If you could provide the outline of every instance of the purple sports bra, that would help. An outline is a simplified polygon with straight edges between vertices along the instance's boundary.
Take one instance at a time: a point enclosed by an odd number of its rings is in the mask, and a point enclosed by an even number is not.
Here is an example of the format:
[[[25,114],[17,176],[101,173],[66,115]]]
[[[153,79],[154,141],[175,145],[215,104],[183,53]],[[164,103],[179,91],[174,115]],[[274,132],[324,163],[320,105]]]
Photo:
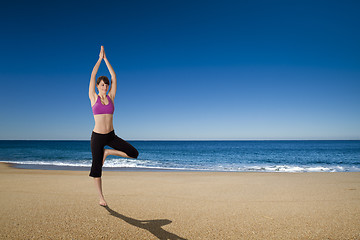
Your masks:
[[[111,99],[108,95],[106,95],[109,102],[107,105],[102,104],[100,96],[99,95],[96,102],[92,107],[93,113],[94,115],[105,114],[113,114],[114,110],[114,105]]]

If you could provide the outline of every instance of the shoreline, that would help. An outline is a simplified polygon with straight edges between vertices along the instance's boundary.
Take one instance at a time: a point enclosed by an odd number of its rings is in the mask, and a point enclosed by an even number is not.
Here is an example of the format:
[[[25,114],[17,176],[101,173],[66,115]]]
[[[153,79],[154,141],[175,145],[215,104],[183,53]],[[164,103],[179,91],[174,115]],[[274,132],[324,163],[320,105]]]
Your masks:
[[[18,169],[30,169],[39,170],[60,171],[58,170],[65,171],[86,171],[90,172],[91,167],[79,166],[66,166],[50,165],[46,165],[22,164],[12,163],[0,162],[1,163],[3,163],[11,165],[11,167]],[[103,171],[126,172],[128,171],[133,172],[141,171],[158,172],[174,172],[172,171],[178,172],[176,171],[182,172],[186,171],[193,172],[198,172],[202,170],[190,170],[172,169],[160,168],[156,168],[126,167],[103,167],[102,169]]]
[[[294,166],[286,166],[278,165],[280,166],[266,167],[272,169],[283,168],[282,170],[265,170],[265,167],[250,168],[246,170],[226,170],[204,169],[196,169],[174,168],[140,167],[103,167],[103,172],[111,171],[112,172],[175,172],[213,172],[224,173],[228,172],[247,173],[327,173],[356,172],[360,172],[358,169],[353,171],[349,170],[345,171],[339,171],[317,170],[323,168],[328,170],[328,167],[309,167],[303,166],[302,169],[311,169],[309,170],[298,170]],[[19,169],[49,170],[74,171],[90,171],[91,166],[69,166],[65,165],[43,164],[29,164],[0,161],[0,164],[9,164],[11,167]],[[287,167],[291,169],[296,169],[296,170],[286,170]],[[316,170],[311,170],[312,168]]]
[[[97,239],[101,238],[108,239],[360,239],[360,172],[293,173],[235,172],[198,172],[104,171],[103,176],[103,189],[109,208],[100,207],[92,179],[83,171],[74,171],[23,169],[14,168],[8,164],[0,163],[0,204],[1,224],[0,239]]]

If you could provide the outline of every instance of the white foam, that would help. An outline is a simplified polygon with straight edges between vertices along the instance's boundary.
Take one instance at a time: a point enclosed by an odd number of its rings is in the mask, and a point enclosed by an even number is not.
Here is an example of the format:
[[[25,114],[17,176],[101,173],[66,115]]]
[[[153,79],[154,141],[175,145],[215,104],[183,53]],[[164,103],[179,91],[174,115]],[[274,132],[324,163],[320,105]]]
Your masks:
[[[105,161],[104,167],[109,168],[128,168],[161,169],[177,170],[202,171],[214,171],[237,172],[307,172],[349,172],[347,171],[356,172],[360,172],[360,168],[352,166],[351,167],[335,166],[309,166],[275,165],[271,165],[239,166],[235,164],[226,165],[200,166],[188,166],[180,167],[172,165],[165,165],[161,162],[148,160],[138,159],[110,158]],[[58,166],[67,167],[91,167],[91,160],[81,160],[83,161],[72,162],[50,161],[0,161],[1,162],[11,163],[15,164],[38,165]]]
[[[354,167],[350,168],[345,168],[341,166],[325,166],[327,167],[321,166],[301,166],[281,165],[278,165],[274,166],[250,166],[237,169],[240,171],[245,171],[266,172],[334,172],[355,171],[359,171],[360,169]]]
[[[54,161],[15,161],[0,161],[1,162],[16,164],[29,165],[44,165],[59,166],[78,167],[91,167],[91,162],[85,161],[85,160],[79,163],[66,162]]]
[[[113,159],[107,159],[104,164],[104,167],[114,168],[117,167],[130,167],[134,168],[139,167],[154,166],[154,165],[152,161],[135,159],[127,159],[119,158],[115,158]]]
[[[157,169],[162,170],[160,169],[177,170],[196,170],[194,169],[184,168],[166,167],[162,167],[151,164],[153,162],[151,161],[146,160],[128,159],[107,159],[103,167],[112,168],[138,168],[153,169]],[[52,162],[46,161],[0,161],[1,162],[14,164],[25,165],[36,165],[45,166],[43,165],[51,166],[74,167],[91,167],[91,160],[85,160],[80,163],[63,162],[55,161],[50,161]],[[149,165],[154,165],[152,166]]]

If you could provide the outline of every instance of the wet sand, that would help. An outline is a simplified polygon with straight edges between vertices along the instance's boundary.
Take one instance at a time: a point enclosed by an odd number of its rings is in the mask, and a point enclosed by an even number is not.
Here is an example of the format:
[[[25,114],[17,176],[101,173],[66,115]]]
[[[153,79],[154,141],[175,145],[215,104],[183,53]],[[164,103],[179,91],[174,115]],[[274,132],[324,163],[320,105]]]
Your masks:
[[[104,195],[110,207],[106,208],[98,206],[98,199],[93,180],[86,171],[69,171],[17,169],[3,163],[0,166],[1,218],[0,239],[360,239],[360,173],[251,173],[217,172],[103,172]]]

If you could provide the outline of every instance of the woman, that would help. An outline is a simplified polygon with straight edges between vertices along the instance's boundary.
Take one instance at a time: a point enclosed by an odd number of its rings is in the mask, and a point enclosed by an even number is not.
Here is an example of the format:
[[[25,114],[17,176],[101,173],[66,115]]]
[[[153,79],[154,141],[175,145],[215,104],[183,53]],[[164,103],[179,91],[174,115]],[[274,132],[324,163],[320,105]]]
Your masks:
[[[89,96],[95,120],[95,126],[92,133],[91,140],[92,162],[91,170],[89,176],[93,177],[100,197],[100,202],[98,203],[102,206],[108,206],[104,198],[102,190],[102,183],[101,179],[102,171],[102,167],[107,156],[112,155],[130,158],[138,158],[138,152],[132,145],[115,135],[113,125],[114,99],[115,99],[117,84],[116,75],[105,54],[104,48],[102,45],[98,60],[93,69],[91,76],[89,87]],[[96,75],[102,60],[103,58],[111,75],[111,86],[109,91],[109,79],[105,76],[101,76],[96,80]],[[107,145],[114,149],[103,149]],[[98,90],[98,95],[95,90],[95,83]]]

